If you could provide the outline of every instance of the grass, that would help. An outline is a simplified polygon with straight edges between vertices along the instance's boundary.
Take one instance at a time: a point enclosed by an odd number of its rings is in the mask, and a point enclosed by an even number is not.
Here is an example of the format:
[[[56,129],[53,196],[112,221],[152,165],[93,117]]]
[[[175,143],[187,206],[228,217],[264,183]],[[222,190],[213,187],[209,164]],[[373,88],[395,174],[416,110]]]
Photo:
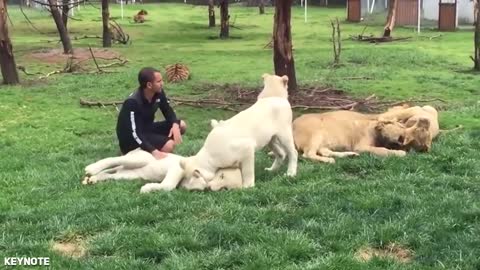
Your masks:
[[[410,28],[396,28],[394,36],[413,36],[411,41],[377,45],[343,41],[342,67],[331,69],[332,55],[329,18],[346,16],[343,9],[309,8],[309,23],[303,23],[303,9],[294,8],[292,22],[297,76],[300,84],[330,85],[358,96],[376,95],[388,99],[427,98],[435,97],[445,99],[440,116],[441,128],[450,128],[462,123],[464,130],[439,135],[430,154],[410,154],[404,158],[382,158],[366,155],[350,159],[338,159],[335,165],[320,164],[300,159],[298,175],[294,180],[284,177],[283,172],[269,173],[262,170],[272,162],[264,152],[259,152],[256,159],[257,186],[253,189],[215,193],[188,192],[180,190],[169,193],[139,194],[140,181],[103,183],[93,186],[82,186],[80,182],[84,166],[101,158],[118,154],[115,132],[116,111],[112,108],[81,108],[78,102],[80,97],[101,100],[122,99],[136,87],[136,74],[141,66],[161,67],[178,61],[191,66],[192,79],[184,83],[166,86],[169,96],[191,96],[203,94],[199,89],[210,83],[234,83],[249,86],[261,86],[261,74],[273,70],[271,51],[263,48],[271,36],[274,10],[269,7],[265,16],[257,15],[257,8],[231,7],[232,20],[239,29],[231,29],[232,40],[208,39],[219,34],[219,28],[208,29],[207,8],[187,5],[158,4],[145,6],[149,12],[148,21],[142,25],[131,24],[127,18],[119,21],[134,40],[130,46],[115,45],[113,49],[131,61],[117,73],[98,75],[54,75],[44,81],[22,75],[22,86],[1,86],[0,123],[0,257],[21,256],[50,257],[52,269],[442,269],[480,269],[480,233],[480,153],[480,75],[466,72],[472,67],[473,33],[466,31],[447,33],[433,40],[417,36]],[[50,71],[63,67],[63,62],[49,64],[35,61],[30,52],[43,48],[58,48],[57,44],[44,41],[57,39],[52,21],[45,12],[27,11],[30,18],[46,35],[40,35],[30,28],[17,8],[12,6],[10,12],[14,25],[11,31],[17,64],[26,66],[28,71]],[[189,130],[177,152],[183,155],[195,154],[208,132],[209,118],[226,118],[232,113],[206,108],[176,107],[177,114],[189,122]],[[390,258],[377,258],[367,262],[358,261],[354,255],[364,247],[385,248],[393,243],[412,251],[414,255],[410,263],[403,263]],[[92,7],[82,8],[70,25],[72,35],[101,34],[100,12]],[[51,250],[54,242],[79,242],[86,250],[85,257],[71,258]],[[342,22],[342,38],[361,33],[363,25]],[[74,47],[100,46],[100,39],[74,40]],[[366,33],[382,34],[380,24],[368,26]],[[141,6],[127,5],[125,13],[129,18]],[[346,80],[342,77],[367,76],[374,80]],[[111,16],[120,16],[119,6],[112,5]],[[420,35],[433,36],[438,32],[428,30]]]

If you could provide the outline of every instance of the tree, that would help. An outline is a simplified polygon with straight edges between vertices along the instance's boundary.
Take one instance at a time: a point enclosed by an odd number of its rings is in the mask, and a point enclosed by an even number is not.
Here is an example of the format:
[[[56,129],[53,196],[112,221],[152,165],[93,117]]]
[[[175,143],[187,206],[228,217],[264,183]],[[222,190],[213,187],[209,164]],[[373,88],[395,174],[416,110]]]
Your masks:
[[[264,0],[260,0],[259,3],[259,14],[263,14],[265,13],[264,8],[265,7]]]
[[[275,70],[275,74],[280,76],[287,75],[289,79],[288,84],[288,89],[290,93],[297,90],[297,85],[292,47],[291,26],[290,22],[291,18],[291,10],[292,0],[285,0],[283,1],[276,1],[274,18],[273,39],[273,57]]]
[[[229,0],[220,0],[219,4],[220,10],[221,23],[220,38],[223,39],[227,39],[229,36],[229,17],[228,10]]]
[[[476,24],[478,16],[478,10],[480,9],[479,4],[480,6],[479,0],[473,0],[474,10],[473,8],[474,16],[474,25]]]
[[[396,13],[398,4],[398,0],[391,0],[390,2],[389,0],[388,13],[387,20],[386,24],[384,28],[384,32],[383,37],[390,37],[391,32],[392,32],[395,25],[396,17]]]
[[[68,20],[69,17],[68,16],[70,8],[69,5],[69,1],[71,0],[63,0],[62,11],[62,18],[65,28],[67,28]]]
[[[58,30],[65,54],[73,53],[73,49],[72,45],[67,29],[64,24],[62,20],[62,17],[59,11],[58,6],[56,3],[56,0],[48,0],[48,4],[53,18]]]
[[[473,56],[474,64],[474,70],[480,71],[480,8],[477,7],[476,10],[476,15],[474,39],[474,58]]]
[[[103,42],[103,47],[111,47],[112,43],[112,39],[111,32],[109,28],[109,5],[108,0],[102,0],[102,14],[103,32],[103,36],[102,34]]]
[[[0,0],[0,66],[4,84],[19,84],[19,79],[14,58],[12,45],[9,37],[7,19],[8,14],[7,7],[7,0]]]
[[[210,0],[208,1],[208,5],[209,23],[209,27],[215,27],[215,19],[214,0]]]

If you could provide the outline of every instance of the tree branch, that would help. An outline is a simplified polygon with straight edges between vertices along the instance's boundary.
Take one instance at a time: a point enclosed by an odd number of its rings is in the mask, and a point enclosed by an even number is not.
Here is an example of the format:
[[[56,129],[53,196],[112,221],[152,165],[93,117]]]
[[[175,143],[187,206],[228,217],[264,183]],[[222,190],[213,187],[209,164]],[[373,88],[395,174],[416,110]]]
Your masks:
[[[39,33],[41,34],[45,34],[45,33],[39,30],[31,21],[27,16],[24,11],[22,5],[20,5],[20,9],[22,13],[27,21],[28,24]]]
[[[99,67],[94,54],[90,46],[89,45],[89,50],[91,54],[95,64],[99,72],[103,72],[100,67]]]
[[[31,1],[38,4],[42,6],[55,7],[61,7],[68,6],[68,7],[72,6],[73,7],[71,8],[76,7],[83,3],[87,3],[89,1],[87,0],[79,0],[75,2],[73,2],[66,4],[51,4],[39,1],[40,0],[29,0]]]

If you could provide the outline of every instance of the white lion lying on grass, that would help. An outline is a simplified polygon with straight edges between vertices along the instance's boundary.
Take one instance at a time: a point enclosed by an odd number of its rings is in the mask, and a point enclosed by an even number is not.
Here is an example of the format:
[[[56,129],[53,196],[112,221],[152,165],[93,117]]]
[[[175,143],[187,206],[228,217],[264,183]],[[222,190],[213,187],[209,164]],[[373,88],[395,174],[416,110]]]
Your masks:
[[[242,180],[239,168],[226,168],[218,170],[212,180],[207,182],[200,179],[185,179],[183,170],[180,166],[180,160],[184,157],[173,154],[169,154],[163,159],[157,160],[149,153],[140,149],[136,149],[123,156],[106,158],[89,165],[85,169],[85,177],[82,184],[94,184],[102,181],[111,180],[131,180],[140,179],[157,182],[144,185],[141,189],[141,193],[146,193],[159,190],[170,191],[174,189],[178,186],[190,190],[202,190],[209,189],[213,191],[217,191],[223,189],[230,189],[241,188]]]

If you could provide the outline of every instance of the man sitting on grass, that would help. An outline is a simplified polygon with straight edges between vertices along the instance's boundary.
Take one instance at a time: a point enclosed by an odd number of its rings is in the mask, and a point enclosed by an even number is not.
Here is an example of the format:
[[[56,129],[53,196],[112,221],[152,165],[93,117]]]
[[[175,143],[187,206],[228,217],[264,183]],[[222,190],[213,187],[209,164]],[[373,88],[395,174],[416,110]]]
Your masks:
[[[141,69],[138,75],[139,86],[138,90],[131,94],[124,102],[119,114],[116,129],[118,139],[121,152],[125,154],[139,147],[144,150],[150,153],[157,159],[163,158],[173,151],[176,145],[182,143],[182,134],[184,134],[186,129],[186,125],[184,121],[178,119],[174,111],[171,107],[163,89],[163,79],[161,74],[157,69],[146,67]],[[154,122],[155,112],[160,109],[166,120],[159,122]]]

